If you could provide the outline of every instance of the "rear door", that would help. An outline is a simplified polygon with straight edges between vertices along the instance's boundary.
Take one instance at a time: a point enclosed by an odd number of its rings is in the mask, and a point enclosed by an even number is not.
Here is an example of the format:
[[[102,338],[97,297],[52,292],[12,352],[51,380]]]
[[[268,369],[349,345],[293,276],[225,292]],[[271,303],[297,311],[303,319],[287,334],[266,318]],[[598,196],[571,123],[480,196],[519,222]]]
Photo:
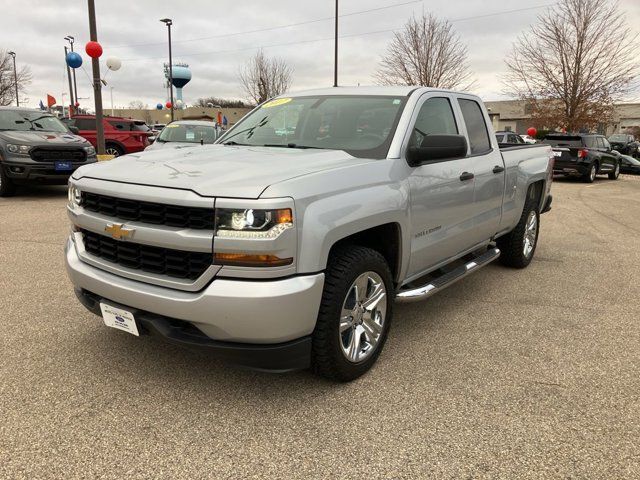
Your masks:
[[[598,136],[598,142],[599,148],[601,152],[601,160],[600,171],[604,173],[605,172],[610,172],[614,170],[617,162],[617,157],[612,154],[612,149],[610,144],[607,139],[603,136]]]
[[[96,122],[95,118],[75,117],[73,118],[75,125],[79,131],[79,135],[83,137],[87,140],[96,148],[97,148]]]
[[[473,228],[469,230],[467,240],[469,248],[470,247],[489,239],[498,231],[502,214],[502,206],[505,184],[505,173],[504,162],[499,149],[491,144],[488,117],[478,101],[471,98],[459,97],[457,101],[463,120],[464,126],[469,143],[468,155],[472,162],[474,174],[474,189],[473,202],[468,205],[468,213],[473,219]]]

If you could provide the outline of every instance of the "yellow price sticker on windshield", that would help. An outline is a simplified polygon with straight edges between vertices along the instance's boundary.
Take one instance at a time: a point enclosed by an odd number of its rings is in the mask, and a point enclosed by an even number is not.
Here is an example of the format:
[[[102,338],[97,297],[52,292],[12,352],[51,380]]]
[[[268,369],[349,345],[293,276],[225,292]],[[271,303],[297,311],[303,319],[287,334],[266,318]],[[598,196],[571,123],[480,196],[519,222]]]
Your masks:
[[[293,98],[278,98],[280,99],[275,99],[270,101],[263,104],[261,108],[268,108],[277,106],[282,105],[288,103],[293,100],[291,99]]]

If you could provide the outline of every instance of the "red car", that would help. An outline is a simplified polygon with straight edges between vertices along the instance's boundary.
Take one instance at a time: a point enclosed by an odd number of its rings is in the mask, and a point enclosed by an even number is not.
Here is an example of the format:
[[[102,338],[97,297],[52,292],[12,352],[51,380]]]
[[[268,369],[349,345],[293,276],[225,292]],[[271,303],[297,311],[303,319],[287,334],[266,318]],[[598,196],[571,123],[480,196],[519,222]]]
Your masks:
[[[103,120],[105,140],[105,146],[106,154],[117,156],[142,151],[150,144],[149,138],[153,133],[144,121],[130,119],[119,117],[104,116]],[[74,131],[77,129],[77,134],[85,138],[97,149],[96,119],[94,115],[76,115],[69,119],[62,120]]]

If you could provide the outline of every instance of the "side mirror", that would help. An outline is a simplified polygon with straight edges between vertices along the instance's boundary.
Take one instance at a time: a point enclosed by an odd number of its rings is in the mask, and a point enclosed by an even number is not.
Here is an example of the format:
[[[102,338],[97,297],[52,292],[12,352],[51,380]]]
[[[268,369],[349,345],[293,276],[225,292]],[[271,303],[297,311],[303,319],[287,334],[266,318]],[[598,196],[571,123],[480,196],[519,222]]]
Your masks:
[[[79,133],[79,129],[75,126],[68,126],[69,129],[73,134],[78,135]]]
[[[465,136],[461,135],[454,135],[438,134],[436,135],[429,135],[425,136],[420,147],[409,147],[406,157],[410,166],[417,166],[434,161],[465,157],[467,153],[467,141]]]

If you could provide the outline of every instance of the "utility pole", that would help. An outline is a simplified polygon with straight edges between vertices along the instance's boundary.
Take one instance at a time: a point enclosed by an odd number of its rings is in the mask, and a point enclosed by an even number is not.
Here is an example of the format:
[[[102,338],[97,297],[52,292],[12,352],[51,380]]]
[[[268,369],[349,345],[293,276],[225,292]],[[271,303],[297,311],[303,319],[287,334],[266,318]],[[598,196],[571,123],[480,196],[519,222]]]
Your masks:
[[[174,119],[174,104],[173,91],[172,68],[172,51],[171,32],[172,20],[168,18],[160,19],[161,22],[165,23],[168,28],[169,60],[169,81],[170,97],[171,109],[170,107],[171,120],[173,123]]]
[[[73,84],[74,90],[74,91],[72,95],[72,102],[74,106],[74,110],[75,109],[75,105],[78,101],[78,95],[76,77],[76,73],[75,69],[72,69]],[[74,46],[75,39],[73,36],[69,35],[64,38],[70,43],[70,48],[71,52],[74,52]]]
[[[111,115],[113,118],[114,114],[114,110],[113,95],[113,91],[114,87],[112,85],[110,88],[111,107]]]
[[[72,84],[71,69],[66,61],[67,56],[69,52],[67,46],[64,46],[65,60],[66,67],[69,86],[70,96],[70,104],[73,105],[74,103],[74,92]]]
[[[334,51],[334,87],[338,87],[338,0],[335,0],[335,28]]]
[[[105,154],[105,144],[103,120],[103,111],[101,91],[101,84],[100,73],[99,58],[96,57],[92,59],[93,85],[94,93],[97,141],[97,152],[100,156]],[[96,42],[97,42],[97,33],[95,11],[95,5],[94,0],[88,0],[88,9],[90,33],[90,40]]]
[[[13,60],[14,78],[15,93],[16,99],[16,106],[19,107],[18,84],[17,78],[16,59],[16,53],[12,51],[9,51],[8,54],[12,56]]]

